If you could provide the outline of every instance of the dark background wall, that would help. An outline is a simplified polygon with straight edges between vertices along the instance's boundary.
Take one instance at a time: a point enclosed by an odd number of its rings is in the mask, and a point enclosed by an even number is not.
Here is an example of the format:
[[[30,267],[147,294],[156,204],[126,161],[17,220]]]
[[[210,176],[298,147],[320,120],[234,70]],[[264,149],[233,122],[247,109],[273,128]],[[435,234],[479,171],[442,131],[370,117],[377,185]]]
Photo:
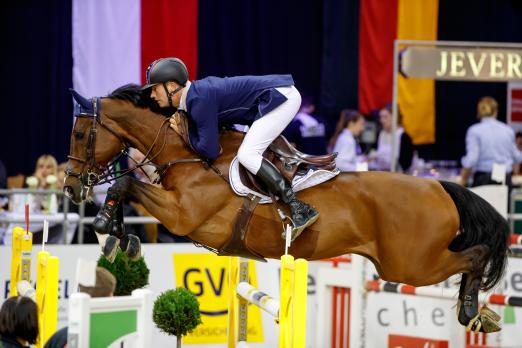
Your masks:
[[[306,0],[296,1],[258,0],[248,1],[234,0],[222,1],[200,0],[198,19],[199,77],[211,75],[226,76],[245,74],[292,73],[298,88],[305,94],[315,97],[320,103],[320,112],[333,125],[341,108],[357,108],[359,0]],[[68,90],[72,83],[71,0],[51,0],[47,1],[3,2],[0,9],[0,29],[3,37],[0,65],[2,79],[0,94],[0,159],[4,161],[10,175],[21,172],[27,174],[33,172],[35,160],[43,153],[52,153],[60,162],[66,159],[72,122],[72,103]],[[422,154],[429,159],[459,159],[464,151],[464,138],[467,127],[475,121],[476,102],[482,95],[491,95],[500,102],[500,119],[505,119],[506,85],[502,83],[478,83],[438,82],[436,86],[436,126],[437,144],[422,147]],[[517,1],[501,0],[451,1],[440,0],[438,39],[443,40],[522,42],[522,17]]]
[[[487,95],[494,97],[499,102],[499,119],[505,121],[506,117],[507,83],[455,82],[443,82],[436,82],[436,144],[424,147],[420,153],[427,157],[437,159],[460,159],[465,153],[464,139],[467,128],[476,121],[476,105],[480,97]],[[497,0],[461,1],[439,0],[438,40],[465,41],[522,42],[522,14],[521,1]]]
[[[0,86],[0,159],[5,162],[9,176],[19,173],[32,174],[36,160],[41,154],[50,153],[57,157],[58,161],[65,161],[69,148],[69,137],[72,126],[72,100],[68,90],[72,84],[71,0],[52,0],[48,1],[5,1],[0,6],[0,31],[2,35],[2,52],[0,56],[1,81]]]

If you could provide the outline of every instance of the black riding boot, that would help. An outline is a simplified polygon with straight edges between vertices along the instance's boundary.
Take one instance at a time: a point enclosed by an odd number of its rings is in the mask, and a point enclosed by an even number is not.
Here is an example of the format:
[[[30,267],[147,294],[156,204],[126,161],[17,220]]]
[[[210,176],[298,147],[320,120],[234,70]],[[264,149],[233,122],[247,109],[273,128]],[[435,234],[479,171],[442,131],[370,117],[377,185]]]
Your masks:
[[[276,167],[271,163],[265,159],[263,159],[261,166],[256,175],[261,179],[270,193],[280,198],[285,203],[289,204],[294,225],[292,232],[292,240],[296,237],[307,227],[313,224],[319,218],[319,213],[311,206],[303,202],[297,198],[290,185]]]

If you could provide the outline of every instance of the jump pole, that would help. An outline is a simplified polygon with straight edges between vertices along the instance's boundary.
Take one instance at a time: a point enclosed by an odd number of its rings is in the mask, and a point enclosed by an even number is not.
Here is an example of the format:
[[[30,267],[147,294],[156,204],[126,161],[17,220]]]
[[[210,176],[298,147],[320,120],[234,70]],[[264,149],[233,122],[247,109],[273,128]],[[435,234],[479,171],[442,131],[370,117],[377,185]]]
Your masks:
[[[249,302],[254,304],[274,317],[280,328],[279,341],[279,348],[305,348],[306,342],[306,314],[308,271],[308,262],[303,259],[294,260],[293,256],[284,254],[281,258],[280,301],[278,302],[265,293],[258,290],[248,283],[248,260],[230,256],[229,273],[229,313],[228,348],[246,347],[247,334],[247,306]],[[290,238],[287,238],[285,250],[288,250]],[[288,229],[287,236],[291,236]]]
[[[378,280],[371,280],[366,282],[366,288],[368,291],[379,292],[384,292],[433,298],[455,300],[459,289],[457,288],[444,289],[443,293],[441,289],[429,287],[415,287],[410,285],[397,283],[385,282]],[[482,302],[494,305],[510,306],[517,307],[522,307],[522,297],[510,296],[499,294],[483,294],[484,298]]]

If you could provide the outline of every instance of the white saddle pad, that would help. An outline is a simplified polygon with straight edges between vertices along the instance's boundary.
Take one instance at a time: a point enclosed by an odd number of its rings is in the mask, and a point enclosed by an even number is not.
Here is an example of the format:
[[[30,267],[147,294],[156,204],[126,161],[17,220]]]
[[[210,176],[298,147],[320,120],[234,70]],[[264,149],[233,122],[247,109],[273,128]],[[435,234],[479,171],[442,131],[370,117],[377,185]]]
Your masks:
[[[319,170],[310,170],[304,175],[296,175],[293,180],[292,185],[294,192],[297,192],[312,187],[336,177],[340,172],[337,168],[335,171]],[[229,179],[232,190],[239,196],[247,196],[248,194],[252,194],[261,198],[259,203],[262,204],[271,203],[272,201],[271,197],[262,194],[252,190],[245,186],[241,181],[239,173],[239,162],[236,156],[232,162],[229,169]]]

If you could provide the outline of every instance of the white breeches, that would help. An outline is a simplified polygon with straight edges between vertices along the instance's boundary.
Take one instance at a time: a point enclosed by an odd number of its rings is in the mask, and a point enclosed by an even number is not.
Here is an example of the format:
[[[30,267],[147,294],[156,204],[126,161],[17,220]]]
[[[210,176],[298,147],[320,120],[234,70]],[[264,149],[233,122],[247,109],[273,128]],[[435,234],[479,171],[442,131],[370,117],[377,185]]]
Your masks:
[[[288,99],[285,102],[259,119],[253,122],[239,148],[237,157],[240,163],[253,174],[257,174],[263,159],[262,155],[275,138],[281,134],[297,113],[301,104],[301,96],[298,90],[293,86],[275,88]]]

